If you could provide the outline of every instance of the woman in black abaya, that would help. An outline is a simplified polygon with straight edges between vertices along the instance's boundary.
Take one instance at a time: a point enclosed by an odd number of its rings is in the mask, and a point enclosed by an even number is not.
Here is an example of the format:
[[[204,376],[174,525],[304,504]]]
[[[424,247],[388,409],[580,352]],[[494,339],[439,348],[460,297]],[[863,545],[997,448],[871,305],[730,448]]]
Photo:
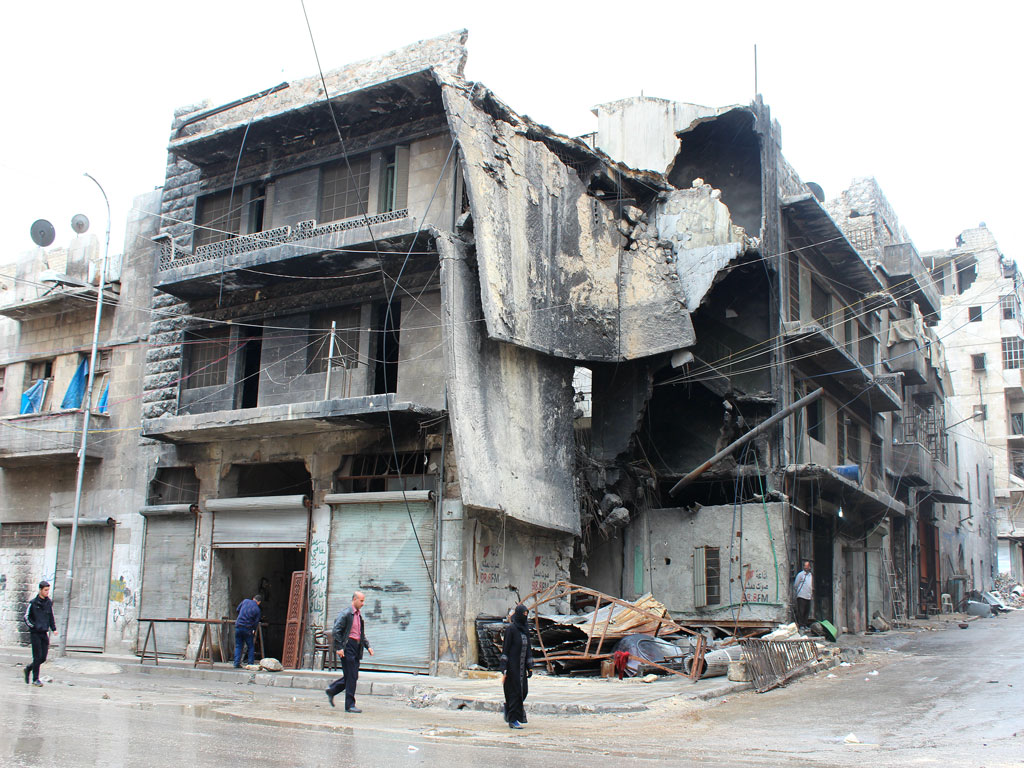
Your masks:
[[[527,722],[524,706],[524,701],[528,694],[528,679],[533,662],[532,653],[528,637],[527,608],[520,603],[513,611],[510,623],[505,632],[504,643],[500,660],[505,701],[504,714],[510,728],[519,729]]]

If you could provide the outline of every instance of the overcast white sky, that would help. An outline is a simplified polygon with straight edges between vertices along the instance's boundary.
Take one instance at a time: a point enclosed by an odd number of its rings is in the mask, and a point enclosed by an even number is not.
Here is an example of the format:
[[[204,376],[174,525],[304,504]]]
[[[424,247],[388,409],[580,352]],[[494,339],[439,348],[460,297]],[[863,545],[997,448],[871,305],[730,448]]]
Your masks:
[[[818,181],[832,197],[858,176],[875,176],[920,250],[952,247],[959,231],[985,221],[1008,257],[1020,258],[1024,239],[1018,224],[1024,168],[1020,140],[1021,25],[1024,3],[774,3],[758,2],[534,3],[358,3],[306,0],[324,70],[459,28],[469,29],[467,77],[484,83],[516,110],[571,136],[595,129],[591,106],[638,93],[714,106],[749,101],[753,94],[753,45],[758,44],[759,88],[783,129],[783,152],[805,180]],[[30,247],[29,226],[36,218],[49,218],[57,228],[57,246],[69,242],[71,214],[85,212],[101,238],[106,217],[99,192],[81,173],[88,171],[103,183],[114,207],[112,250],[119,251],[131,198],[162,183],[172,109],[208,99],[217,104],[317,72],[299,0],[178,0],[174,2],[79,2],[19,3],[7,6],[0,55],[5,75],[0,150],[0,242],[6,263]]]

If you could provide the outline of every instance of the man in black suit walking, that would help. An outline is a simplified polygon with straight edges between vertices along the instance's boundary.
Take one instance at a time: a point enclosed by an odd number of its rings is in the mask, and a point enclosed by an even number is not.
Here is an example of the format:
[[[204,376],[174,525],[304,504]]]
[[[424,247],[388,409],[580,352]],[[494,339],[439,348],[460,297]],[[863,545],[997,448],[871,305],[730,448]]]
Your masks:
[[[342,658],[343,677],[333,681],[326,691],[329,702],[334,707],[334,698],[344,687],[345,693],[345,711],[352,713],[362,712],[355,705],[355,694],[361,658],[364,647],[372,657],[374,653],[367,640],[361,609],[365,602],[365,595],[361,592],[354,592],[352,599],[352,603],[339,614],[334,623],[333,636],[336,653]]]

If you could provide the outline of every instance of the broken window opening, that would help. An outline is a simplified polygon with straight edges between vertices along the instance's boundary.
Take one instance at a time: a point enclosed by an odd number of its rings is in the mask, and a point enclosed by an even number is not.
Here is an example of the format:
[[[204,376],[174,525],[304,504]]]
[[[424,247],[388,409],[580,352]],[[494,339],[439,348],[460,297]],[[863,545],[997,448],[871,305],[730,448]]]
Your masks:
[[[593,373],[589,368],[577,366],[574,370],[572,386],[574,391],[574,418],[588,418],[592,417],[593,395]]]
[[[401,302],[396,300],[388,304],[380,304],[377,310],[376,343],[374,386],[374,394],[396,393],[397,389],[400,333]]]
[[[240,335],[245,339],[243,349],[243,368],[238,397],[239,407],[244,409],[257,407],[259,399],[259,388],[261,364],[262,336],[262,329],[257,327],[244,327]]]
[[[437,477],[429,472],[429,454],[420,451],[398,453],[362,454],[349,457],[341,463],[343,468],[335,474],[335,491],[341,493],[380,492],[398,490],[435,490]]]
[[[312,481],[304,462],[300,461],[284,461],[233,465],[228,476],[222,484],[222,491],[235,484],[235,494],[229,494],[239,497],[297,495],[312,496]]]
[[[956,265],[956,276],[957,293],[962,294],[972,286],[977,277],[977,265],[975,259],[972,257],[961,262],[957,260]]]
[[[153,505],[186,503],[191,504],[197,502],[199,497],[199,481],[192,466],[187,467],[170,467],[158,468],[149,486],[148,504]]]
[[[807,431],[808,436],[821,443],[825,443],[824,416],[823,401],[819,398],[806,407]]]
[[[668,181],[679,189],[689,189],[695,179],[699,178],[721,191],[721,200],[729,209],[733,223],[743,228],[748,234],[755,236],[760,233],[762,216],[761,143],[755,128],[755,117],[747,109],[735,109],[714,119],[705,121],[681,135],[681,145],[668,176]]]
[[[968,309],[968,322],[982,322],[982,306],[969,306]]]

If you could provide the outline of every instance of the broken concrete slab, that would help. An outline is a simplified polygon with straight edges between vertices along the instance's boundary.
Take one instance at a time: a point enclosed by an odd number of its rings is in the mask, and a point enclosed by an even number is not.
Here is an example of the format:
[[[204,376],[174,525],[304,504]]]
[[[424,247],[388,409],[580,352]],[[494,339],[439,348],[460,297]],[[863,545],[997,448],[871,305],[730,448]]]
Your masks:
[[[592,180],[628,180],[638,172],[617,166],[582,143],[560,137],[512,113],[480,85],[468,86],[457,79],[439,76],[451,131],[461,151],[462,166],[471,207],[483,309],[490,337],[553,355],[579,360],[614,361],[638,358],[691,346],[696,340],[671,256],[658,247],[656,236],[646,234],[621,211],[622,205],[632,206],[633,200],[624,200],[621,185],[611,190],[590,188]],[[648,174],[647,197],[669,188],[659,176]]]
[[[454,236],[434,231],[441,262],[445,339],[444,349],[449,411],[457,454],[460,488],[465,506],[500,511],[515,519],[541,527],[578,535],[581,523],[573,493],[573,407],[571,386],[573,363],[489,338],[482,322],[479,279],[470,265],[467,245]]]

